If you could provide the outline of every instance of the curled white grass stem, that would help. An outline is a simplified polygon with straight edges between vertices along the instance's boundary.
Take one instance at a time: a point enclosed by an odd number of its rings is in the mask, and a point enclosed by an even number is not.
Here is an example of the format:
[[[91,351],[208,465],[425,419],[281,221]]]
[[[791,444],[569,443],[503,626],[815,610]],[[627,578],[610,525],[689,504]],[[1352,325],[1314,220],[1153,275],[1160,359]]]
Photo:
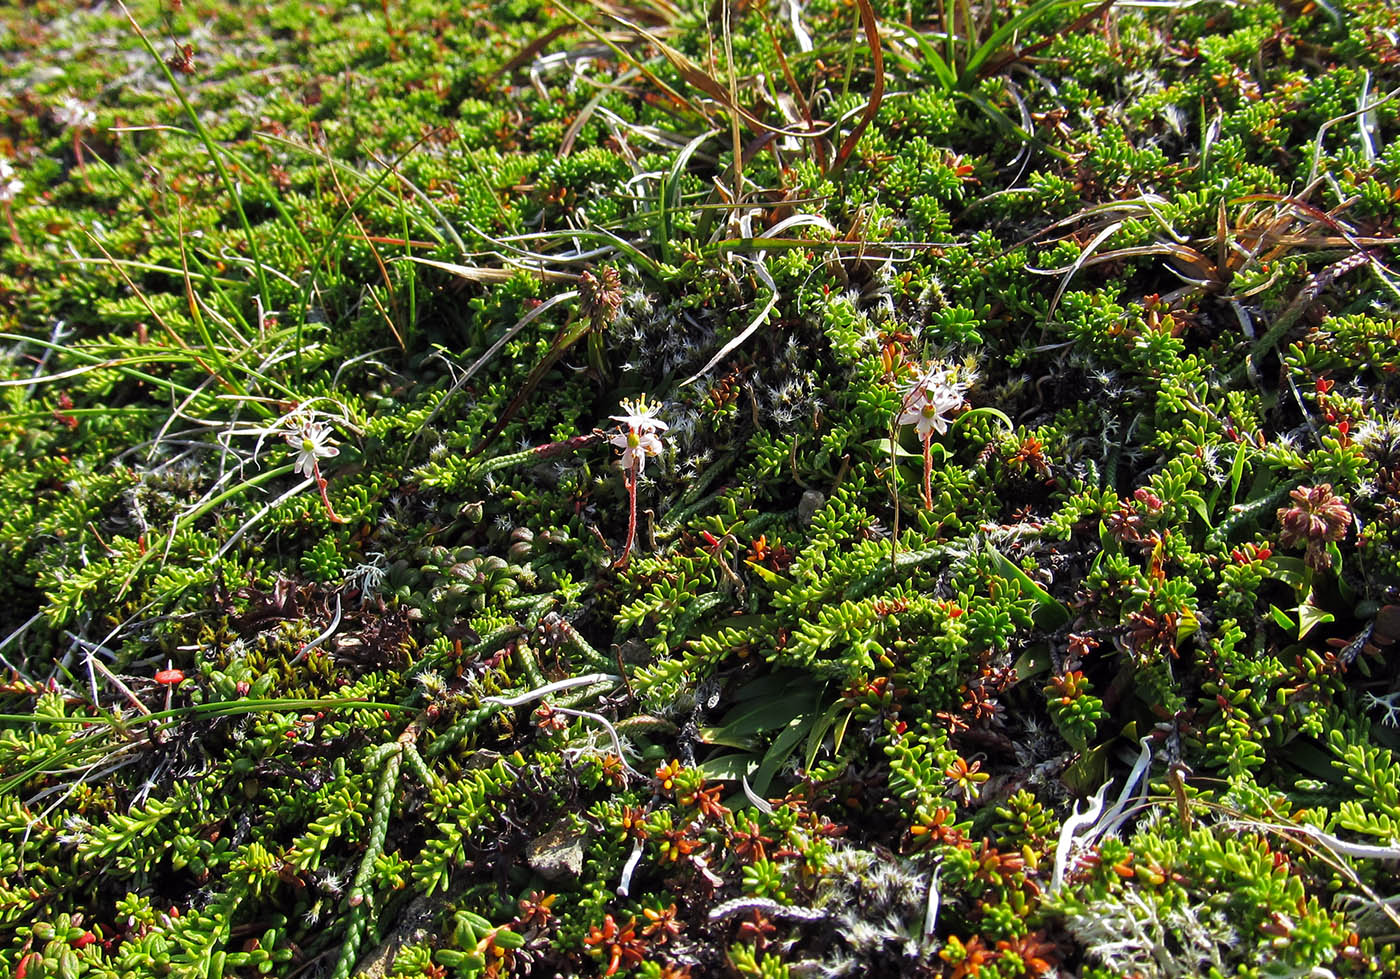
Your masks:
[[[610,738],[614,751],[627,773],[640,779],[645,778],[642,774],[628,764],[625,758],[624,751],[621,739],[613,724],[606,718],[600,714],[588,711],[558,707],[552,707],[553,712],[571,716],[578,717],[593,721],[602,726]]]
[[[923,926],[923,934],[927,937],[933,936],[936,928],[937,918],[940,907],[941,897],[939,889],[939,882],[942,868],[941,864],[934,870],[930,882],[926,902],[925,916]]]
[[[1049,890],[1053,894],[1062,886],[1065,873],[1074,855],[1091,844],[1100,836],[1118,830],[1130,813],[1128,806],[1140,781],[1150,766],[1152,754],[1148,738],[1142,738],[1140,753],[1118,798],[1106,813],[1103,809],[1107,793],[1113,784],[1112,778],[1104,783],[1091,798],[1087,810],[1081,815],[1077,801],[1071,816],[1062,825],[1056,847],[1053,874]]]
[[[334,617],[326,630],[304,645],[288,665],[296,665],[313,649],[319,646],[333,635],[339,627],[342,617],[342,603],[340,594],[336,592],[336,605]]]
[[[747,780],[747,775],[741,777],[741,784],[743,792],[748,802],[761,812],[767,815],[772,815],[774,812],[774,807],[765,799],[759,796],[751,787]]]
[[[533,689],[512,697],[488,697],[481,699],[484,704],[493,704],[505,707],[517,707],[568,689],[608,682],[619,683],[623,682],[623,677],[605,673],[592,673],[576,677],[565,678]]]
[[[94,670],[99,673],[121,693],[141,714],[148,715],[152,713],[129,687],[115,674],[104,665],[95,655],[102,647],[69,633],[70,637],[83,647],[85,663],[88,669],[95,704],[98,697],[96,683],[93,673]]]
[[[634,847],[625,864],[622,873],[616,892],[619,897],[628,897],[632,879],[636,868],[644,851],[644,842],[639,839],[634,842]]]

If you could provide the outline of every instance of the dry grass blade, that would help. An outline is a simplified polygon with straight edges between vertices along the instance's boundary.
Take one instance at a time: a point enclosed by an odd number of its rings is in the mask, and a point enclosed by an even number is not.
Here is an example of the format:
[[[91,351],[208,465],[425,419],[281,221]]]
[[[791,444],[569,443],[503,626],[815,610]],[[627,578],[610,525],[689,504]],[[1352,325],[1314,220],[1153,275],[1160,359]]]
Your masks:
[[[570,32],[571,25],[560,24],[528,44],[499,68],[482,81],[482,87],[488,90],[493,89],[499,80],[532,60],[555,40]]]
[[[128,287],[155,321],[170,338],[175,345],[188,355],[202,369],[230,393],[244,394],[216,369],[210,365],[184,341],[152,305],[142,290],[137,286],[124,269],[96,237],[88,231],[87,236],[117,272]]]
[[[732,23],[733,3],[723,1],[722,38],[724,47],[728,78],[727,104],[731,107],[730,122],[732,149],[734,161],[733,170],[734,202],[739,203],[743,198],[743,183],[742,170],[744,157],[740,127],[740,114],[738,110],[738,75],[734,57]]]
[[[980,78],[992,77],[1014,64],[1025,62],[1031,56],[1047,47],[1059,37],[1072,35],[1114,6],[1117,0],[1104,0],[1105,1],[1085,12],[1067,27],[1063,30],[1021,49],[1014,49],[991,63],[978,66],[975,75]],[[993,10],[993,5],[989,4],[986,9]]]
[[[790,66],[777,34],[769,20],[765,14],[764,25],[791,95],[786,97],[798,111],[802,120],[809,131],[816,129],[810,103],[804,94]],[[812,141],[811,145],[816,155],[819,168],[824,172],[828,169],[823,140],[817,139]],[[790,8],[795,29],[800,30],[800,24],[797,14],[797,5],[794,0]],[[779,93],[776,100],[780,111],[785,109],[783,93]],[[804,50],[810,50],[810,37]],[[799,33],[799,45],[801,37]]]
[[[554,281],[575,282],[579,279],[576,274],[531,267],[523,265],[508,265],[503,267],[485,266],[470,266],[405,255],[402,259],[421,265],[437,268],[469,281],[484,284],[492,284],[507,281],[519,273],[524,272],[537,276],[544,281]]]
[[[530,310],[500,337],[454,382],[430,413],[409,445],[410,452],[421,433],[427,429],[454,395],[465,386],[467,382],[498,354],[501,349],[525,327],[555,306],[578,298],[578,290],[568,290],[541,303]],[[429,261],[414,259],[424,264],[435,266],[451,271],[458,269],[468,272],[473,271],[464,267]],[[516,273],[508,270],[482,269],[474,271],[498,273],[499,277],[488,281],[503,281]],[[513,401],[512,409],[508,410],[499,426],[503,428],[518,407]],[[499,428],[472,451],[473,455],[498,434]],[[549,273],[553,276],[577,279],[564,273]],[[527,394],[533,388],[529,381],[521,394]],[[546,363],[552,365],[553,361],[546,357]]]
[[[584,20],[566,6],[561,6],[560,10],[615,53],[620,60],[630,63],[650,82],[678,105],[683,105],[708,124],[713,122],[704,108],[682,95],[601,31]],[[595,9],[616,21],[633,33],[651,41],[666,55],[668,49],[681,58],[686,57],[672,49],[649,31],[617,15],[596,0],[587,0]]]
[[[528,312],[509,329],[469,368],[458,382],[458,385],[463,384],[473,376],[498,353],[500,349],[522,330],[525,326],[556,305],[578,298],[578,290],[569,290],[540,303]]]
[[[717,366],[723,359],[740,346],[766,321],[769,313],[777,303],[779,292],[761,256],[753,264],[755,273],[769,290],[770,294],[765,305],[743,330],[729,341],[697,372],[682,382],[682,386],[692,384]]]
[[[368,246],[388,292],[390,302],[397,311],[398,305],[393,284],[379,250],[371,239],[349,200],[340,181],[335,168],[328,169],[337,194],[346,209],[361,238]],[[379,301],[373,290],[369,289],[369,294],[377,310],[394,337],[401,351],[406,349],[403,338],[389,313]]]
[[[846,138],[836,156],[829,174],[833,176],[842,170],[849,159],[865,130],[877,115],[885,90],[884,62],[878,25],[873,8],[868,0],[856,0],[864,32],[871,51],[873,63],[872,68],[874,76],[870,97],[863,115],[853,130]]]
[[[588,0],[589,4],[632,34],[648,43],[661,53],[688,85],[701,92],[727,112],[738,116],[754,134],[769,133],[803,139],[814,139],[823,134],[810,131],[809,127],[791,128],[775,127],[765,122],[737,102],[737,91],[731,91],[731,86],[719,80],[693,59],[664,40],[654,31],[637,24],[596,0]],[[661,79],[636,58],[617,45],[596,28],[588,24],[566,8],[560,9],[639,71],[645,78],[678,104],[685,106],[710,125],[716,124],[704,106],[686,97]],[[879,53],[878,28],[871,8],[865,30],[875,51],[880,89],[872,99],[873,107],[878,108],[878,96],[883,92],[883,60]],[[866,116],[873,118],[874,112],[867,108]],[[863,130],[867,120],[857,130]]]
[[[1112,223],[1098,232],[1081,253],[1079,257],[1070,265],[1051,300],[1046,312],[1045,321],[1047,325],[1053,316],[1073,276],[1090,261],[1097,247],[1119,230],[1122,226],[1122,221]],[[1042,343],[1045,337],[1042,331]]]
[[[738,105],[728,86],[722,84],[691,58],[667,43],[652,32],[615,15],[615,20],[623,26],[635,32],[657,48],[688,84],[709,96],[731,113],[739,117],[754,133],[762,130],[764,124]]]
[[[521,385],[520,390],[505,409],[496,423],[467,454],[467,458],[472,458],[479,454],[495,440],[520,410],[546,375],[571,347],[586,335],[590,329],[590,323],[586,318],[574,323],[568,323],[559,331],[549,350]],[[577,291],[571,290],[548,302],[549,307],[578,296]],[[543,310],[545,303],[530,312],[537,314]],[[499,348],[498,344],[488,355]],[[480,359],[474,369],[481,364]],[[517,324],[516,331],[522,324]]]

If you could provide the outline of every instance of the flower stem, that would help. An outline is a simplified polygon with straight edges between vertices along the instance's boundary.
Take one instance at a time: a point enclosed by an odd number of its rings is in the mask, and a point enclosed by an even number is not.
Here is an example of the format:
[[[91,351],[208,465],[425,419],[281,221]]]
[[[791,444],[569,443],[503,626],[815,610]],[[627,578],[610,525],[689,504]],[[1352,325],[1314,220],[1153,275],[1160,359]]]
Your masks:
[[[85,158],[82,146],[81,131],[77,128],[73,129],[73,148],[76,164],[75,168],[82,178],[85,190],[91,193],[93,189],[86,173]]]
[[[17,247],[23,248],[24,243],[21,237],[14,219],[11,203],[5,200],[4,205],[5,216],[9,227],[12,240]]]
[[[327,488],[329,483],[321,474],[318,463],[313,463],[314,477],[327,513],[333,523],[342,524],[346,522],[343,518],[336,514],[328,497]]]
[[[618,568],[625,566],[634,542],[636,526],[637,465],[633,464],[626,473],[625,480],[629,501],[628,531],[621,555],[613,565]]]
[[[931,434],[923,439],[923,451],[924,473],[923,496],[926,509],[932,509],[931,488]]]

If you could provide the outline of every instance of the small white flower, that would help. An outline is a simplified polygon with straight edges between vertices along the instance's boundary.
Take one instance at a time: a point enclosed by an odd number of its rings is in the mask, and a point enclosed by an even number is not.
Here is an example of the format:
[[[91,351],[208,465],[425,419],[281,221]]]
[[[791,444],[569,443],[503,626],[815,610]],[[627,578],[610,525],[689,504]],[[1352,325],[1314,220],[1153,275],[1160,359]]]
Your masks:
[[[23,189],[23,182],[17,177],[11,164],[7,159],[0,157],[0,203],[8,203],[14,200]]]
[[[609,417],[622,424],[626,430],[610,436],[609,443],[622,451],[620,466],[625,471],[635,471],[639,477],[644,471],[646,457],[659,455],[665,446],[658,434],[667,430],[668,425],[655,416],[661,407],[658,403],[648,404],[644,396],[635,401],[623,400],[622,405],[624,414]]]
[[[649,456],[657,456],[665,446],[655,432],[630,430],[628,432],[615,434],[608,440],[616,447],[623,450],[619,465],[625,470],[635,469],[639,476],[644,471],[645,459]]]
[[[92,108],[85,103],[73,97],[65,97],[59,104],[52,109],[53,116],[58,123],[68,129],[91,129],[96,123],[96,114]]]
[[[957,369],[939,361],[929,366],[905,388],[904,407],[896,420],[899,425],[914,424],[920,440],[928,440],[935,432],[941,435],[946,432],[951,421],[950,414],[962,406],[965,392],[971,384],[971,379]]]
[[[939,435],[944,434],[952,420],[947,414],[962,404],[962,398],[952,403],[930,401],[920,398],[901,413],[897,421],[901,424],[911,424],[917,432],[921,442],[933,437],[936,430]]]
[[[339,449],[335,447],[327,426],[320,422],[306,421],[285,436],[288,445],[298,451],[295,464],[296,472],[308,478],[313,478],[319,458],[335,458],[339,453]]]
[[[649,404],[644,395],[635,401],[624,399],[621,404],[625,414],[610,416],[611,420],[620,422],[630,430],[641,432],[659,432],[667,430],[669,426],[656,417],[661,405],[654,402]]]
[[[976,371],[964,365],[951,365],[943,361],[933,361],[905,388],[907,394],[922,394],[932,399],[941,393],[948,393],[960,398],[976,379]]]

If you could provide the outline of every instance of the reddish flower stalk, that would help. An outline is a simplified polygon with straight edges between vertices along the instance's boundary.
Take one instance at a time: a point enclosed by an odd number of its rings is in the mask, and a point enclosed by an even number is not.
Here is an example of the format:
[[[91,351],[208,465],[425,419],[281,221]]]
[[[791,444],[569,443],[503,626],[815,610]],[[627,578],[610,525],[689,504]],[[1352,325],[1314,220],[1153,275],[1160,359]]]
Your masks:
[[[950,415],[963,405],[965,392],[975,377],[971,370],[961,369],[938,361],[924,368],[906,389],[896,421],[899,425],[914,425],[922,442],[924,467],[923,500],[926,509],[932,509],[931,477],[932,461],[931,443],[934,433],[941,435],[947,431],[951,420]]]
[[[621,423],[624,430],[610,436],[609,440],[614,447],[623,450],[619,464],[623,470],[629,505],[628,530],[622,553],[615,563],[616,568],[625,566],[635,540],[636,520],[636,493],[639,479],[644,470],[646,458],[658,455],[665,447],[658,433],[666,431],[668,425],[655,417],[660,405],[648,404],[644,396],[635,401],[623,401],[622,406],[625,414],[609,417]]]
[[[635,465],[624,473],[625,485],[627,490],[629,503],[628,528],[626,537],[621,556],[616,563],[618,567],[624,567],[634,543],[636,524],[636,500],[638,471]]]
[[[319,463],[313,463],[314,476],[325,508],[329,518],[333,523],[342,524],[346,522],[344,518],[340,517],[334,510],[327,493],[328,481],[320,474]]]
[[[3,201],[3,205],[6,219],[9,227],[11,239],[16,246],[23,247],[23,242],[14,219],[12,208],[10,201],[8,199]]]
[[[91,130],[96,124],[96,114],[92,108],[76,98],[69,97],[62,100],[53,110],[54,119],[72,132],[73,148],[76,169],[82,176],[86,189],[92,189],[86,173],[84,152],[82,146],[82,133]]]
[[[932,466],[931,451],[931,437],[927,436],[923,440],[923,463],[924,467],[923,478],[923,497],[925,508],[931,510],[933,506],[931,490],[931,470]]]
[[[291,418],[294,428],[285,433],[284,438],[289,446],[297,451],[294,471],[315,481],[328,516],[335,523],[345,523],[344,519],[336,514],[329,500],[327,490],[328,482],[319,469],[320,458],[333,458],[339,454],[328,425],[310,418]]]

